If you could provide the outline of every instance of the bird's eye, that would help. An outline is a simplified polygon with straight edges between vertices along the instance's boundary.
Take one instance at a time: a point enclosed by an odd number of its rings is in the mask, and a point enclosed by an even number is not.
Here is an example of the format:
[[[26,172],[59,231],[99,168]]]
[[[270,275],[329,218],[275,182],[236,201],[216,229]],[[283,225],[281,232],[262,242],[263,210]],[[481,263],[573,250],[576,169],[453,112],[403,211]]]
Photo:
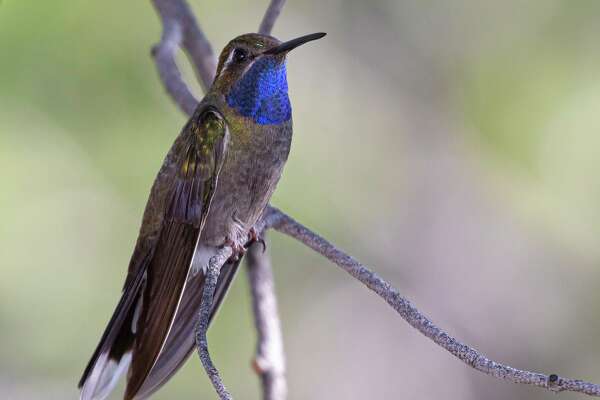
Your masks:
[[[234,50],[233,57],[234,62],[239,63],[245,62],[248,57],[248,52],[244,49],[241,48],[237,48]]]

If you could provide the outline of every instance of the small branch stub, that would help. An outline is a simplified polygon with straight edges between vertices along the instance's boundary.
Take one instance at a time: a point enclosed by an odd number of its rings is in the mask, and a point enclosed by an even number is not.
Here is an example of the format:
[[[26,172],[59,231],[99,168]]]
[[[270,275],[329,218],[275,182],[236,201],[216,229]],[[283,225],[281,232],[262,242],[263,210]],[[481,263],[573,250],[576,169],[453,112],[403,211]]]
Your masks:
[[[549,389],[556,392],[560,391],[559,386],[559,379],[558,375],[554,374],[552,374],[548,376],[547,385],[548,389]]]

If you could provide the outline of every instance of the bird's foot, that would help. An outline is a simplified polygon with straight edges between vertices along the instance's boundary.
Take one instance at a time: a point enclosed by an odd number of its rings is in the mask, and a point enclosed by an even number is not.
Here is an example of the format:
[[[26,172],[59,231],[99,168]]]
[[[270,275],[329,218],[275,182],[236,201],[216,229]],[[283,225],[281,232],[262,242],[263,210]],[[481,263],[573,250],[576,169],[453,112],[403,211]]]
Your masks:
[[[232,253],[228,260],[228,262],[236,262],[240,260],[246,252],[247,248],[245,245],[241,245],[238,243],[234,241],[228,236],[225,239],[225,241],[224,246],[228,246],[232,248]]]
[[[257,242],[261,244],[263,249],[263,254],[266,250],[266,243],[264,239],[260,237],[259,236],[255,228],[253,227],[249,230],[248,235],[248,240],[245,245],[244,243],[244,248],[247,249],[253,244]]]

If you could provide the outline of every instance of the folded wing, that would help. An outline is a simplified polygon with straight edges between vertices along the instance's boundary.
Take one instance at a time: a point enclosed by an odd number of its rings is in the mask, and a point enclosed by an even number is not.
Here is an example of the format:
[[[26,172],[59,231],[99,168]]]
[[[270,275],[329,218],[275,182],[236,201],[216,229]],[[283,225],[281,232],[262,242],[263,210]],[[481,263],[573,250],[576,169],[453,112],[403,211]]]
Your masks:
[[[164,190],[153,190],[148,205],[162,205],[160,228],[155,238],[139,238],[136,246],[122,298],[80,382],[82,399],[105,399],[116,384],[118,377],[130,363],[125,399],[141,398],[138,393],[150,376],[157,365],[162,353],[171,354],[168,365],[161,361],[162,374],[168,378],[180,364],[187,354],[182,356],[176,347],[188,327],[192,326],[196,316],[190,309],[198,306],[196,296],[200,298],[204,272],[200,271],[192,278],[188,275],[198,241],[218,180],[218,175],[223,162],[228,140],[227,126],[221,115],[214,108],[205,108],[189,123],[176,143],[177,148],[173,155],[175,166],[169,176],[161,176],[163,169],[157,179],[167,186]],[[161,202],[152,198],[153,194],[164,196]],[[157,388],[158,380],[154,379],[153,391]],[[159,383],[164,383],[164,377]]]

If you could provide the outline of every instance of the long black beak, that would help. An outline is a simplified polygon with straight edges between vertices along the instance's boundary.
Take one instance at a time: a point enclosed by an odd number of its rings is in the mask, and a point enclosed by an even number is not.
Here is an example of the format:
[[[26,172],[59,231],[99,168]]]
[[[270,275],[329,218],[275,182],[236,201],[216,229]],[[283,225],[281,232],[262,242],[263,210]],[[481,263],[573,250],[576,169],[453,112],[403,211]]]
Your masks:
[[[263,54],[269,54],[273,55],[287,52],[301,45],[311,41],[319,39],[325,36],[326,33],[321,32],[319,33],[315,33],[299,37],[283,43],[279,45],[264,52]]]

